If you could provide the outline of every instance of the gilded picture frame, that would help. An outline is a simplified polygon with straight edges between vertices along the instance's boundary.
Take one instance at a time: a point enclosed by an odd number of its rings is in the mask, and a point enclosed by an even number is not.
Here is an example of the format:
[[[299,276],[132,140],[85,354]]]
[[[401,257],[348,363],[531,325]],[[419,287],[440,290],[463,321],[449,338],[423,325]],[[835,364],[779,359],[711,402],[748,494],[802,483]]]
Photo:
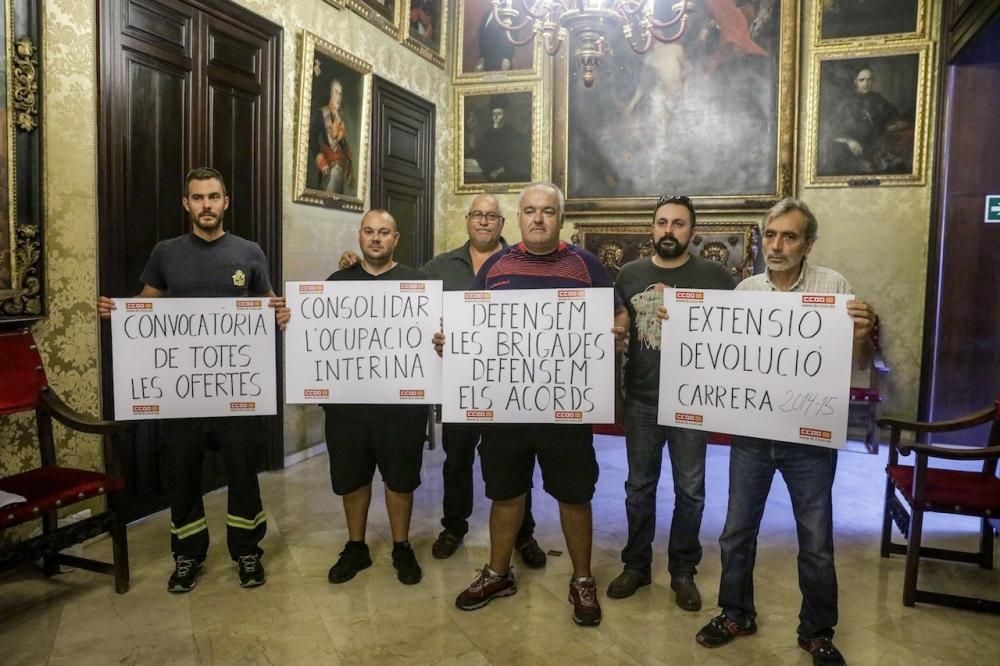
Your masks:
[[[810,69],[807,112],[806,178],[809,185],[830,187],[895,185],[924,185],[926,181],[927,122],[931,100],[930,87],[931,45],[925,43],[862,49],[849,49],[814,53]]]
[[[457,87],[455,94],[456,141],[455,188],[456,193],[509,192],[517,191],[527,184],[541,179],[541,150],[538,138],[542,136],[542,81],[523,81],[499,85],[487,84]]]
[[[928,38],[928,0],[838,0],[834,2],[815,1],[813,11],[813,43],[819,46],[841,46],[853,43],[875,40],[882,42],[902,40],[922,40]]]
[[[41,3],[37,0],[4,0],[2,5],[3,45],[2,53],[4,90],[0,144],[0,226],[0,324],[30,322],[44,318],[47,313],[46,299],[42,181],[41,71],[39,66],[41,49]]]
[[[347,7],[395,39],[400,39],[402,35],[403,0],[344,0]]]
[[[450,3],[446,0],[405,0],[405,11],[401,26],[402,40],[405,46],[442,69],[445,67],[447,44],[448,9]]]
[[[799,3],[794,0],[773,0],[752,22],[744,12],[726,13],[719,4],[692,3],[685,33],[677,43],[655,43],[645,55],[636,55],[617,32],[608,37],[612,55],[605,58],[592,89],[583,86],[583,73],[573,58],[574,42],[567,43],[553,68],[552,180],[565,190],[567,213],[613,215],[650,208],[658,193],[682,193],[694,197],[699,208],[722,210],[762,209],[795,191],[795,154],[798,65]]]
[[[457,83],[502,82],[539,79],[542,75],[543,58],[541,40],[533,38],[528,44],[517,46],[507,40],[503,32],[492,19],[492,6],[490,0],[468,0],[457,4],[455,27],[453,80]],[[515,7],[525,5],[526,0],[515,0]]]
[[[343,9],[345,5],[344,4],[344,0],[324,0],[325,3],[332,6],[337,9]]]
[[[729,215],[719,218],[698,219],[688,250],[692,254],[723,264],[736,283],[763,269],[759,225],[759,219],[746,215]],[[635,213],[625,216],[599,219],[573,220],[574,232],[572,241],[596,255],[614,281],[625,264],[654,254],[649,216]]]
[[[299,113],[296,140],[294,186],[294,202],[359,211],[364,207],[368,181],[370,109],[372,90],[372,69],[369,64],[311,33],[303,30],[300,69]]]

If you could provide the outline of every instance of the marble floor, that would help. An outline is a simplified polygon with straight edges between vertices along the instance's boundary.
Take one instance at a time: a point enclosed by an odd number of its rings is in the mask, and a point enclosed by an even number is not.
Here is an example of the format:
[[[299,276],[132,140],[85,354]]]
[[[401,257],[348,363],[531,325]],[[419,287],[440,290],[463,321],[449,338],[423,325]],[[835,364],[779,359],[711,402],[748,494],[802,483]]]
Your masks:
[[[260,588],[241,590],[224,544],[225,491],[207,496],[208,518],[214,541],[197,589],[186,595],[168,595],[164,586],[172,567],[167,544],[169,517],[161,513],[129,528],[133,587],[127,595],[114,595],[110,578],[78,570],[47,580],[29,566],[0,579],[0,664],[469,664],[809,664],[809,656],[795,646],[795,629],[800,598],[795,575],[796,541],[788,497],[780,480],[775,482],[764,519],[756,572],[759,632],[711,652],[695,643],[694,634],[714,613],[720,566],[717,539],[725,516],[728,449],[709,446],[708,500],[702,532],[705,554],[698,580],[707,605],[700,613],[687,613],[674,606],[665,569],[665,546],[672,499],[669,469],[661,482],[653,585],[622,601],[605,598],[606,584],[620,571],[619,550],[625,541],[624,484],[627,466],[621,437],[597,437],[602,474],[595,503],[594,567],[605,617],[599,628],[579,628],[572,623],[566,595],[570,567],[554,501],[536,490],[537,538],[551,554],[545,570],[518,569],[518,593],[472,613],[456,610],[453,600],[488,558],[488,505],[479,482],[472,529],[462,548],[448,561],[433,560],[429,549],[439,530],[442,449],[426,452],[422,487],[417,491],[411,540],[425,572],[421,584],[401,586],[391,566],[388,523],[380,500],[372,509],[368,538],[375,564],[346,585],[328,585],[326,575],[347,537],[340,502],[329,491],[326,455],[316,456],[280,472],[260,475],[269,524],[264,546],[268,583]],[[841,453],[835,490],[837,554],[841,617],[836,641],[851,664],[995,664],[1000,662],[1000,618],[925,605],[910,609],[901,606],[902,557],[884,560],[878,556],[884,456]],[[985,572],[969,565],[930,562],[921,567],[922,586],[943,591],[976,591],[1000,600],[1000,571]],[[975,521],[928,519],[928,543],[976,545]],[[87,546],[88,553],[105,554],[110,550],[107,540]]]

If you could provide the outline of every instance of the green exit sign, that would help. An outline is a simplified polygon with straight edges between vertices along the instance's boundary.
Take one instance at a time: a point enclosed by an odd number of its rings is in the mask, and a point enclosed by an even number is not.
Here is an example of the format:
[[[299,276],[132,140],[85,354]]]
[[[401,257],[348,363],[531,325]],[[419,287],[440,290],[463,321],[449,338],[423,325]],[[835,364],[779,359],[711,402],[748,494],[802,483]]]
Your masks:
[[[986,195],[985,214],[985,223],[1000,223],[1000,195]]]

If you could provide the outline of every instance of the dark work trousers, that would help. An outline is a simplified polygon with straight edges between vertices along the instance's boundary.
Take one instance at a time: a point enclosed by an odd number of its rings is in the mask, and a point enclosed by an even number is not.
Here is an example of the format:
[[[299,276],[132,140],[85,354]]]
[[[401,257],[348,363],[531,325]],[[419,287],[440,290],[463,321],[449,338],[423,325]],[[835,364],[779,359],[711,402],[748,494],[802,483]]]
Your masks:
[[[444,489],[442,526],[463,537],[468,531],[468,521],[473,509],[473,470],[476,450],[481,434],[481,427],[477,424],[444,423],[442,430],[442,443],[446,456],[443,468],[443,481]],[[519,545],[532,537],[535,525],[531,510],[531,492],[526,493],[524,517],[515,542]]]
[[[168,493],[171,510],[171,549],[175,558],[180,555],[204,561],[209,545],[209,533],[205,517],[203,501],[202,471],[205,448],[221,450],[228,482],[227,541],[229,553],[234,561],[243,555],[263,553],[258,545],[266,532],[266,521],[261,501],[256,469],[262,441],[262,424],[259,416],[211,418],[172,419],[161,421],[161,435],[164,447],[164,459],[170,482]]]

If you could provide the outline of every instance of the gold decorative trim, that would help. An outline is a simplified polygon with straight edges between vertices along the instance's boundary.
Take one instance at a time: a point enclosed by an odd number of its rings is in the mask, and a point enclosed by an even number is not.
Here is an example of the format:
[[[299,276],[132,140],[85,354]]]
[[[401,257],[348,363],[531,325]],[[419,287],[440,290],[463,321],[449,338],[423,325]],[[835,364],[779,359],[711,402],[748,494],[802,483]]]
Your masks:
[[[823,8],[826,3],[818,1],[814,3],[812,20],[813,30],[813,44],[819,47],[837,47],[849,45],[871,46],[878,45],[888,45],[907,40],[923,40],[928,38],[929,15],[928,0],[917,0],[915,8],[915,30],[910,32],[877,34],[830,38],[822,38]],[[881,11],[888,11],[893,3],[882,3],[877,5]]]
[[[362,0],[346,0],[347,6],[357,14],[389,35],[394,39],[399,40],[404,33],[402,32],[403,22],[402,0],[398,0],[393,10],[394,18],[392,22]]]
[[[12,73],[12,100],[15,113],[14,122],[18,128],[24,131],[32,131],[38,127],[38,62],[35,56],[35,48],[30,39],[24,37],[17,40],[13,46]]]
[[[439,27],[441,34],[440,44],[437,51],[431,48],[410,36],[409,21],[411,6],[410,0],[400,1],[403,6],[403,14],[400,24],[400,39],[407,48],[444,70],[448,37],[447,33],[448,15],[448,7],[450,3],[446,0],[440,0],[439,5],[441,12]]]

